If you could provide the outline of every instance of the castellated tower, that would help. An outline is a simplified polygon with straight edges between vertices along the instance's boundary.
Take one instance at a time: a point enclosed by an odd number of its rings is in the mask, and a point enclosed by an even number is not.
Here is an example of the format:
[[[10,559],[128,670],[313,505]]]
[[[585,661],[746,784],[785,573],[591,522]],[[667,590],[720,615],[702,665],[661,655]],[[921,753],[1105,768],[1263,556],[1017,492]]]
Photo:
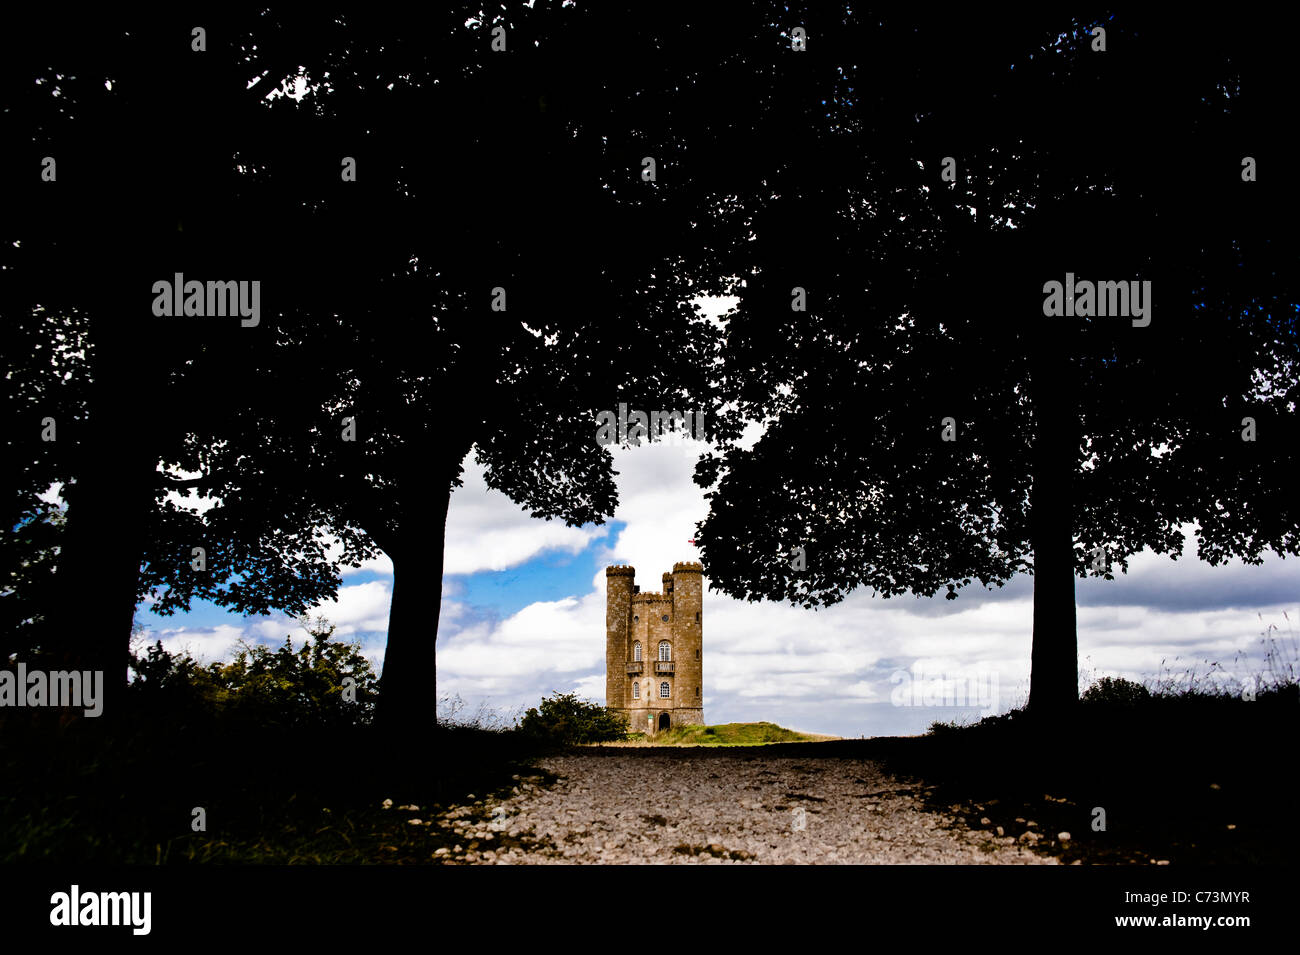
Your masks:
[[[703,724],[702,669],[702,565],[696,562],[677,562],[670,573],[662,574],[662,591],[642,594],[634,582],[635,572],[631,566],[607,566],[607,676],[606,705],[627,715],[631,731],[651,734],[680,724]]]

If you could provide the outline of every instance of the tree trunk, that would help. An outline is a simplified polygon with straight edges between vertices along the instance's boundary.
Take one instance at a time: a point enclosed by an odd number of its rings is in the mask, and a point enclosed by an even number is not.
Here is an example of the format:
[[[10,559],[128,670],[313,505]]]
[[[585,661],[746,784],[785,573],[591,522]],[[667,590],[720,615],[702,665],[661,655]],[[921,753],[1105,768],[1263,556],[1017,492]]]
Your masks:
[[[1044,341],[1037,357],[1034,379],[1035,441],[1033,452],[1033,481],[1030,496],[1030,521],[1034,560],[1034,594],[1031,681],[1028,708],[1036,713],[1069,711],[1078,700],[1078,674],[1072,493],[1073,477],[1077,462],[1079,418],[1073,406],[1071,390],[1072,372],[1068,356],[1063,356],[1064,341]]]
[[[1030,710],[1041,711],[1066,709],[1076,702],[1078,690],[1077,629],[1074,582],[1072,521],[1068,498],[1060,493],[1068,479],[1059,474],[1048,477],[1037,471],[1034,477],[1031,516],[1035,565]]]
[[[104,717],[116,717],[127,685],[129,651],[140,565],[155,489],[157,457],[152,453],[151,430],[139,423],[140,404],[133,401],[137,385],[122,381],[118,374],[108,371],[96,385],[98,393],[89,422],[83,428],[75,485],[69,489],[66,534],[57,560],[56,581],[59,603],[52,612],[49,645],[60,668],[100,671],[104,673]]]
[[[442,589],[446,525],[451,490],[449,482],[426,490],[432,497],[404,510],[392,554],[394,576],[387,639],[376,721],[388,734],[414,737],[437,726],[436,647]]]

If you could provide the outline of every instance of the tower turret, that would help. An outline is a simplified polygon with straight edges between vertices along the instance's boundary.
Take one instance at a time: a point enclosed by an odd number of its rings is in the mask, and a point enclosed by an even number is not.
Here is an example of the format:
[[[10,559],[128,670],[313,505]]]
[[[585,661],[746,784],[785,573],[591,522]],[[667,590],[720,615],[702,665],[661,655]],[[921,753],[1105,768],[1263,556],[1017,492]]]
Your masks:
[[[606,568],[607,611],[606,682],[606,706],[614,708],[624,708],[630,691],[625,663],[631,659],[629,634],[630,612],[630,602],[633,594],[635,569],[630,566],[613,565]]]
[[[672,639],[675,657],[674,704],[677,711],[675,723],[703,723],[702,636],[702,604],[703,568],[699,562],[679,562],[674,565],[672,573]]]

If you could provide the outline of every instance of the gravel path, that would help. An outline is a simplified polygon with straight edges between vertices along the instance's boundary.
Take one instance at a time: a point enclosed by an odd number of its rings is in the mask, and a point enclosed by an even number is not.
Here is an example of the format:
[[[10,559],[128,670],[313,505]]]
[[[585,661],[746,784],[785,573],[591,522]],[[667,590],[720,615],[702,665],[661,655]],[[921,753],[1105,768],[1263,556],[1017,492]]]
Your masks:
[[[666,755],[624,752],[559,756],[540,761],[537,766],[561,778],[550,786],[539,777],[521,778],[510,798],[452,809],[433,823],[464,838],[454,848],[438,850],[443,861],[506,864],[589,864],[709,862],[923,864],[1056,864],[1055,858],[1033,852],[1015,838],[970,829],[954,815],[924,810],[913,785],[886,774],[872,761],[837,758],[765,758],[712,751],[679,754]]]

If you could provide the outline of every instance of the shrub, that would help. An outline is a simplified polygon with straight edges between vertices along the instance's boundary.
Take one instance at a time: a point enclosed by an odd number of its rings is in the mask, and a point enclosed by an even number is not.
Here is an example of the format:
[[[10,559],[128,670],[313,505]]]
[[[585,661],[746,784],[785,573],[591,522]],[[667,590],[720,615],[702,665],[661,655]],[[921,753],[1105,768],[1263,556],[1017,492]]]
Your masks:
[[[557,744],[593,743],[625,740],[628,734],[627,722],[622,715],[603,706],[579,699],[574,693],[562,694],[556,692],[552,697],[544,698],[538,707],[527,709],[518,727],[521,733],[535,739]]]
[[[334,627],[320,618],[306,626],[311,637],[297,650],[288,636],[280,649],[241,642],[233,661],[203,666],[187,654],[171,654],[157,642],[142,656],[133,652],[131,666],[135,676],[129,688],[140,708],[162,712],[179,719],[213,719],[264,726],[333,728],[370,723],[378,693],[377,680],[369,662],[360,652],[360,644],[331,641]]]
[[[1116,706],[1130,706],[1150,699],[1151,694],[1147,688],[1140,683],[1117,677],[1103,677],[1085,690],[1081,697],[1082,703]]]

